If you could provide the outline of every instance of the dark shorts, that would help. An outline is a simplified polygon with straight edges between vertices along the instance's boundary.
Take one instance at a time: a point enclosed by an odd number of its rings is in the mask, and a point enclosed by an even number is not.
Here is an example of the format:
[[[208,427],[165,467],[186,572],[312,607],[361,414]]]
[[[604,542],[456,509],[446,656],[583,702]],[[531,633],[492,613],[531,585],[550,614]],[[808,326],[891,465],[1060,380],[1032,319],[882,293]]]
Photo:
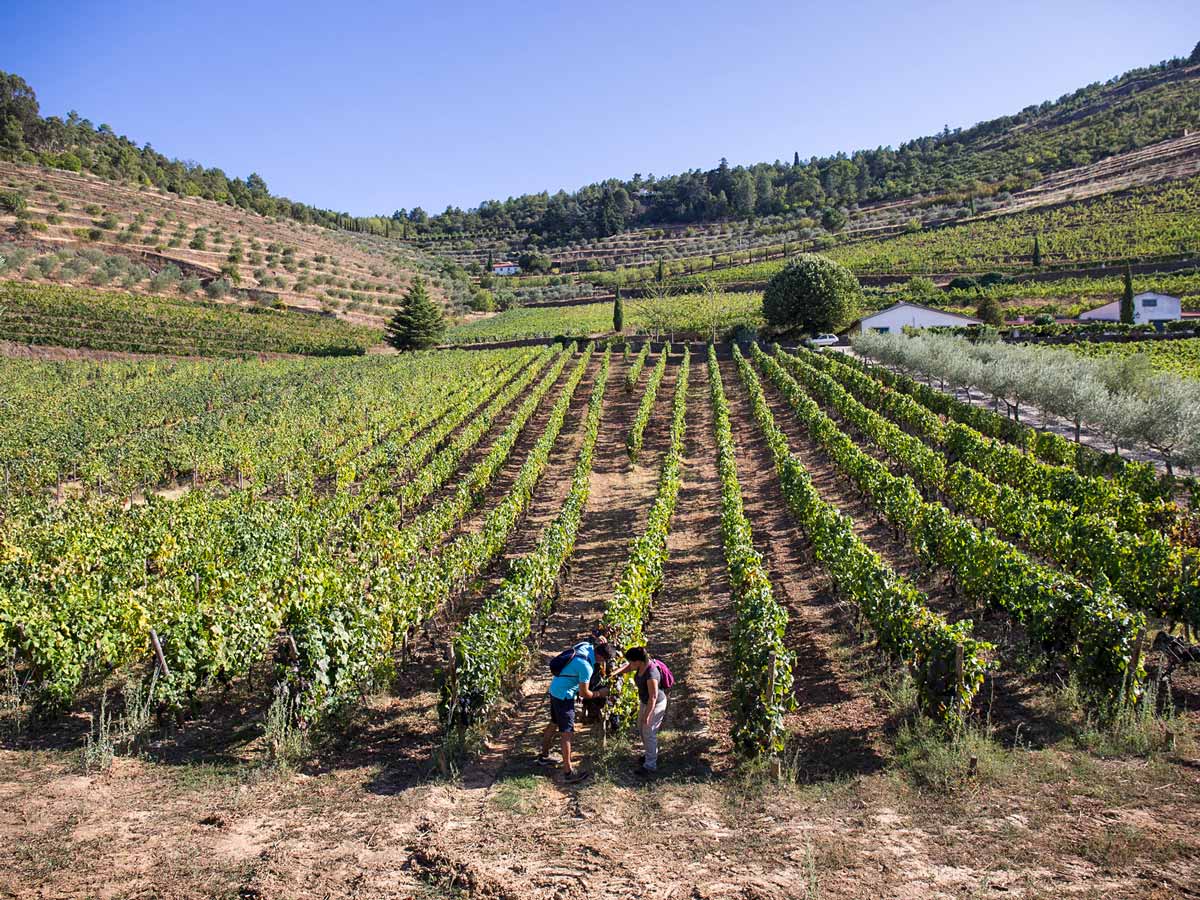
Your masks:
[[[573,733],[575,720],[575,703],[573,699],[563,700],[550,696],[550,720],[558,729],[560,733]]]

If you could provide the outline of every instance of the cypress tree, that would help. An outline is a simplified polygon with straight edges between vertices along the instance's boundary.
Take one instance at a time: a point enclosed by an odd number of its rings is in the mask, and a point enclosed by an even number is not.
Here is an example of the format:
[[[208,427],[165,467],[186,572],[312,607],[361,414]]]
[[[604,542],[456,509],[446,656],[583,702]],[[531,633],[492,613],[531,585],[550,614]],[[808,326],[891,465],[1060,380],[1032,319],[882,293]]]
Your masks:
[[[1035,236],[1033,250],[1033,267],[1040,267],[1042,263],[1040,245],[1040,235],[1035,233]]]
[[[623,308],[622,301],[619,286],[616,290],[616,295],[614,300],[613,315],[613,328],[614,332],[619,333],[623,332]]]
[[[661,284],[664,280],[665,275],[664,264],[661,256],[658,261],[656,281]]]
[[[799,151],[795,151],[794,156],[793,167],[800,167],[800,160],[798,152]]]
[[[385,342],[400,351],[427,349],[437,345],[445,331],[445,320],[441,309],[429,296],[423,279],[418,278],[413,283],[400,307],[385,329]]]
[[[1125,269],[1123,290],[1120,302],[1120,311],[1119,318],[1121,323],[1133,325],[1135,320],[1134,309],[1134,297],[1131,267],[1127,264]]]

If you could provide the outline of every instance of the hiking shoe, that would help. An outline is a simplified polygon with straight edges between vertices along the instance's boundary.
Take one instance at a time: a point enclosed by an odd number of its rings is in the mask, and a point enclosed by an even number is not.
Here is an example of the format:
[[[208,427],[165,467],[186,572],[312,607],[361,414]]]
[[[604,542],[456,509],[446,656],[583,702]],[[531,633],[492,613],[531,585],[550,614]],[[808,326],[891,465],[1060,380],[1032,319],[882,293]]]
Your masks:
[[[647,768],[644,764],[637,767],[635,771],[638,776],[646,778],[654,777],[657,773],[656,769]]]
[[[578,784],[589,778],[591,774],[590,772],[576,770],[565,775],[564,782],[570,784]]]
[[[535,760],[536,765],[543,767],[553,767],[557,765],[557,762],[549,756],[539,754]]]

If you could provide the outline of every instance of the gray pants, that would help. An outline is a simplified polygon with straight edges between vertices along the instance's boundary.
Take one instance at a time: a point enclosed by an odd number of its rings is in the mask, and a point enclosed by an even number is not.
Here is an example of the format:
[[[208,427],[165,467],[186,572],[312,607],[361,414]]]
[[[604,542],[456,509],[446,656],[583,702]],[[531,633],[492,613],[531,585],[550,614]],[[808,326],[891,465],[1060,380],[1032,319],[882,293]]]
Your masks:
[[[639,720],[647,723],[640,728],[645,752],[645,768],[652,770],[657,769],[658,745],[658,733],[663,723],[668,703],[666,691],[659,690],[657,697],[657,702],[647,721],[644,719],[648,704],[641,704],[639,711]]]

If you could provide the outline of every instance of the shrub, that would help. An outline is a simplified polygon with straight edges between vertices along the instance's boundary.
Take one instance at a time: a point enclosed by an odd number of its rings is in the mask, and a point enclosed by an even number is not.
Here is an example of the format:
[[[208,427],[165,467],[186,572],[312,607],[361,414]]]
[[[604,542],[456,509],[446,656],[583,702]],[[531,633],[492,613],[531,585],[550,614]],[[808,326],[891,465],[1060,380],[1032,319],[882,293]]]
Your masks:
[[[15,272],[21,268],[30,255],[30,251],[24,248],[15,247],[6,249],[0,256],[0,272],[10,271]]]
[[[50,157],[48,161],[49,165],[56,168],[77,173],[82,172],[82,162],[79,157],[70,152],[66,152]]]
[[[158,292],[163,291],[180,282],[181,276],[180,270],[175,265],[169,265],[153,275],[150,282],[151,290]]]
[[[986,295],[980,299],[976,309],[976,315],[985,325],[999,327],[1004,324],[1004,316],[1002,308],[998,300],[994,296]]]
[[[843,266],[820,255],[802,254],[773,276],[763,294],[763,313],[767,323],[780,329],[810,332],[836,331],[849,323],[857,314],[861,298],[861,288],[855,276]]]
[[[469,306],[472,310],[478,312],[487,312],[494,311],[496,305],[492,294],[489,290],[479,289],[473,293]]]
[[[186,296],[195,294],[201,288],[201,283],[199,279],[193,276],[189,276],[181,280],[179,285],[179,289],[182,294]]]
[[[219,278],[211,281],[204,286],[205,293],[212,299],[219,299],[227,296],[232,288],[232,286],[228,280],[224,278]]]
[[[17,214],[26,210],[26,202],[23,195],[14,191],[8,191],[6,192],[0,192],[0,212],[12,214]]]

